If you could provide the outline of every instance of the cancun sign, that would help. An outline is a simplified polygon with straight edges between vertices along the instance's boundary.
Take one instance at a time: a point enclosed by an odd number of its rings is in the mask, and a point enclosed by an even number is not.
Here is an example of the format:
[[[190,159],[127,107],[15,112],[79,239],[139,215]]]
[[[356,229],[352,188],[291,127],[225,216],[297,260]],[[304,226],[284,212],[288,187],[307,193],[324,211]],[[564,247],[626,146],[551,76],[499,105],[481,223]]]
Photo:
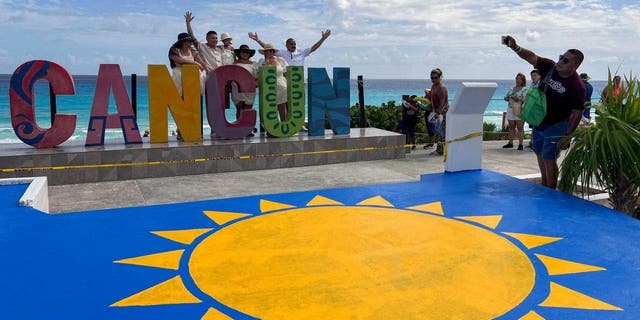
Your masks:
[[[42,60],[28,61],[18,67],[11,77],[9,89],[11,121],[15,133],[22,142],[37,148],[52,148],[67,141],[75,131],[77,117],[73,114],[55,114],[50,128],[46,129],[39,127],[35,119],[34,86],[37,80],[44,79],[48,81],[55,95],[75,95],[75,86],[71,74],[63,67],[53,62]],[[170,112],[184,140],[188,142],[202,141],[201,97],[198,68],[194,66],[183,66],[182,78],[183,96],[179,93],[165,65],[148,65],[148,83],[150,136],[151,142],[168,142],[168,112]],[[115,64],[100,64],[85,144],[85,146],[104,145],[105,129],[122,129],[124,144],[140,144],[142,140],[137,122],[119,65]],[[328,118],[334,134],[349,134],[349,68],[333,68],[333,85],[324,68],[308,68],[308,135],[313,136],[324,136],[325,119]],[[228,122],[225,115],[227,96],[226,86],[232,82],[236,83],[240,93],[256,93],[255,79],[247,70],[234,64],[217,68],[209,74],[206,84],[206,114],[208,123],[216,135],[224,139],[238,139],[247,136],[256,127],[257,113],[255,109],[243,109],[235,122]],[[299,132],[305,122],[305,92],[303,67],[289,66],[287,70],[288,100],[288,117],[280,121],[278,116],[276,97],[276,71],[274,67],[263,67],[259,81],[259,109],[261,122],[267,132],[276,137],[289,137]],[[109,113],[109,100],[111,91],[117,108],[117,113]]]

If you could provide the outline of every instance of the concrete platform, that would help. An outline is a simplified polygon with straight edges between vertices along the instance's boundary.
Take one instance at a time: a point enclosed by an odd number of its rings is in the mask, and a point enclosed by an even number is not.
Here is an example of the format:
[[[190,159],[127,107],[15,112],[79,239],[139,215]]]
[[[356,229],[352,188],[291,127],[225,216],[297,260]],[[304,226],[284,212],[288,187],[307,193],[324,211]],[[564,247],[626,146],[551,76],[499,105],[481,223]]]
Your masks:
[[[238,140],[213,140],[209,139],[196,143],[171,141],[167,143],[144,143],[140,145],[126,145],[119,143],[107,143],[103,146],[87,147],[78,143],[68,143],[52,149],[36,149],[24,144],[3,145],[0,149],[0,178],[10,178],[40,176],[46,176],[50,185],[57,185],[190,175],[286,168],[373,160],[402,158],[405,154],[404,147],[405,139],[403,135],[374,128],[352,129],[349,135],[334,135],[328,129],[324,137],[310,137],[304,132],[288,138],[270,138],[260,136]]]

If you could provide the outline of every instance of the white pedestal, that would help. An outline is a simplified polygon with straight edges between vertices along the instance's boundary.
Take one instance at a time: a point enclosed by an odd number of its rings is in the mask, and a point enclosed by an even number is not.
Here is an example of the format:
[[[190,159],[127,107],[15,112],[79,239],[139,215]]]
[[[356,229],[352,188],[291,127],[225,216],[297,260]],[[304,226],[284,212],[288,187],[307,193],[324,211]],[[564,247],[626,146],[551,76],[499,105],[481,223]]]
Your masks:
[[[457,91],[454,100],[447,113],[446,124],[446,140],[451,142],[447,143],[447,152],[448,154],[445,165],[445,171],[450,172],[481,169],[482,165],[482,144],[483,140],[482,135],[458,141],[452,141],[471,134],[483,132],[483,118],[485,110],[497,87],[497,82],[487,83],[463,82],[461,86]]]

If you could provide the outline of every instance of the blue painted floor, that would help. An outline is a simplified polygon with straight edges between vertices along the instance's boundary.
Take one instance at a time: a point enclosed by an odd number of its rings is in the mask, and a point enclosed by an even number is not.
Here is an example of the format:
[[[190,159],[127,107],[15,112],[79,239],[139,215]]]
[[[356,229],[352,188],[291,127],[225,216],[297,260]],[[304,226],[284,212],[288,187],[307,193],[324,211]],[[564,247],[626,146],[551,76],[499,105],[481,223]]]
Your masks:
[[[258,314],[211,293],[205,286],[225,278],[201,279],[192,276],[199,264],[189,260],[199,254],[195,248],[239,222],[247,223],[254,218],[298,208],[334,205],[339,211],[354,208],[394,208],[404,212],[426,214],[458,224],[465,223],[472,229],[511,245],[533,268],[533,286],[523,298],[502,310],[490,310],[493,305],[505,302],[484,297],[474,319],[637,319],[640,311],[640,221],[590,202],[491,171],[475,171],[424,175],[420,182],[401,183],[265,195],[226,199],[51,215],[15,205],[26,186],[0,186],[0,243],[2,286],[0,297],[2,319],[254,319],[271,313]],[[495,262],[501,262],[493,248],[480,247],[473,252]],[[294,314],[296,308],[306,309],[304,297],[295,297],[295,301],[281,301]],[[457,305],[466,304],[463,296],[454,302],[446,302],[446,297],[434,297],[436,301],[453,304],[449,315],[456,317]],[[255,236],[266,240],[280,235],[275,227],[271,233],[237,235],[248,239]],[[405,318],[443,319],[448,309],[436,314],[409,315]],[[356,309],[359,299],[343,300],[339,303],[346,309]],[[309,313],[306,318],[331,319],[341,316]],[[454,268],[467,263],[463,260],[446,262]],[[512,271],[507,260],[498,274]],[[219,253],[214,250],[204,255],[214,261]],[[406,305],[413,305],[416,297],[407,297]],[[457,275],[453,273],[445,275],[455,282]],[[245,297],[260,303],[259,296]],[[268,259],[262,252],[255,260]],[[168,253],[162,257],[148,256],[157,253]],[[295,292],[284,294],[294,300]],[[137,257],[147,257],[134,261],[123,261]],[[358,232],[359,225],[355,223],[352,231]],[[456,234],[462,239],[468,236]]]

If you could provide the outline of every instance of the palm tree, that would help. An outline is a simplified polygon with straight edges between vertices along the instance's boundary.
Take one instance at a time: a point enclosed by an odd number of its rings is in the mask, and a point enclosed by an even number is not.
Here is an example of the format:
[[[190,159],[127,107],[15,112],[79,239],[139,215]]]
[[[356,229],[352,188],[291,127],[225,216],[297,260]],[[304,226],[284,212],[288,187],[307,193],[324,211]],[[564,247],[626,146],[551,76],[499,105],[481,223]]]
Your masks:
[[[571,193],[578,192],[583,193],[587,190],[596,189],[605,190],[609,195],[609,201],[613,208],[636,218],[640,218],[640,206],[638,201],[640,196],[640,88],[638,80],[630,75],[629,79],[625,77],[626,89],[620,96],[608,98],[595,106],[598,114],[595,124],[579,127],[572,135],[573,140],[572,145],[561,164],[560,172],[561,178],[558,186],[560,190]],[[611,73],[609,72],[608,88],[612,87]],[[578,186],[578,181],[582,182],[582,187]]]

